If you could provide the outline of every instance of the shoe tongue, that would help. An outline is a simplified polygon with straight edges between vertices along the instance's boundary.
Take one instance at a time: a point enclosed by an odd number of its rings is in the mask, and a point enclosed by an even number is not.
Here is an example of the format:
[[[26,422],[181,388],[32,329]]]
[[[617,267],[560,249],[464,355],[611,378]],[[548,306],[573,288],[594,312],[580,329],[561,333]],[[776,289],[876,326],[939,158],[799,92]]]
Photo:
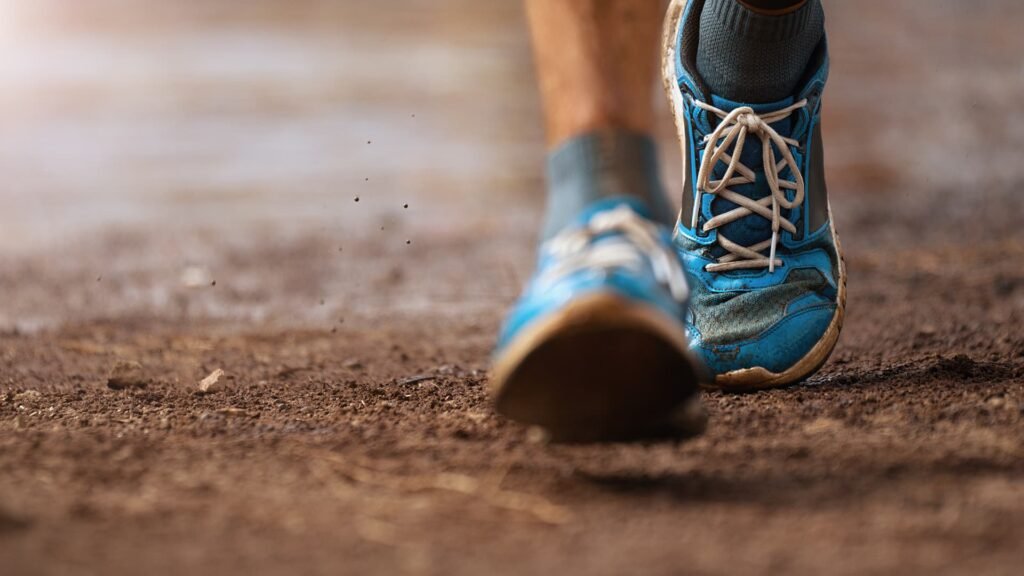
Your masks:
[[[729,187],[733,191],[756,200],[771,194],[764,173],[761,139],[755,135],[748,135],[739,161],[756,172],[757,180],[754,184]],[[761,216],[752,214],[718,228],[720,234],[743,246],[750,246],[771,238],[771,222]],[[712,95],[712,104],[726,113],[743,106],[751,107],[755,113],[762,114],[776,111],[791,105],[794,101],[792,97],[774,103],[760,104],[740,103]],[[714,215],[720,215],[738,207],[735,203],[718,197],[713,200],[712,211]],[[771,124],[771,127],[784,137],[790,136],[792,129],[792,115]],[[720,178],[725,174],[726,164],[720,161],[715,168],[715,175]],[[718,249],[723,252],[715,256],[724,255],[724,249]],[[780,153],[776,150],[776,156],[780,158]],[[784,209],[783,216],[788,215]],[[784,177],[790,177],[784,173]]]
[[[712,104],[716,107],[724,111],[729,112],[736,108],[744,106],[750,107],[757,113],[761,114],[778,110],[786,107],[794,103],[794,97],[788,97],[777,102],[756,104],[737,102],[715,95],[711,95]]]

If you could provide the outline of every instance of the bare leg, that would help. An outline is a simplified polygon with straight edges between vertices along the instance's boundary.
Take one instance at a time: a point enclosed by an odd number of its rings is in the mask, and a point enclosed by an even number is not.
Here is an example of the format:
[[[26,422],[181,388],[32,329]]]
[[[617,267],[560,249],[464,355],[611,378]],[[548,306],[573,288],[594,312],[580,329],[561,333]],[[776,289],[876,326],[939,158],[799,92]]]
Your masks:
[[[654,126],[653,94],[659,32],[664,12],[663,2],[655,0],[527,0],[526,4],[533,40],[537,70],[544,106],[548,146],[553,148],[573,136],[609,128],[649,134]]]
[[[665,11],[661,0],[526,0],[526,6],[533,39],[537,71],[543,103],[548,147],[548,197],[544,238],[550,238],[569,225],[580,214],[604,199],[629,197],[642,203],[650,219],[670,226],[673,216],[660,186],[656,149],[651,135],[654,118],[653,105],[660,25]]]
[[[581,441],[622,440],[667,435],[678,437],[699,433],[705,424],[697,393],[701,370],[688,352],[683,319],[688,289],[682,263],[664,228],[657,227],[652,221],[670,225],[672,220],[659,183],[655,145],[650,134],[654,119],[653,102],[663,4],[658,0],[527,0],[545,116],[548,142],[548,207],[545,237],[552,240],[541,247],[537,273],[513,309],[500,336],[491,379],[498,411],[516,420],[544,427],[555,440]]]

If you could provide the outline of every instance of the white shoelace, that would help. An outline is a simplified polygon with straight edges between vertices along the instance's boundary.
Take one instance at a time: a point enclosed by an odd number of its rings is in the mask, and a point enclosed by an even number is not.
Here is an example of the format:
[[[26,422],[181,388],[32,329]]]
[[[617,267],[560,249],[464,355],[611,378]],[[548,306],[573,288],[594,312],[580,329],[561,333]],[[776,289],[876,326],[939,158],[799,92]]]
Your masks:
[[[657,281],[668,289],[674,299],[682,303],[688,296],[689,289],[682,267],[675,252],[659,240],[657,227],[626,206],[620,206],[613,209],[596,214],[585,227],[568,230],[552,238],[546,247],[557,258],[557,262],[538,278],[539,283],[548,283],[583,269],[603,269],[624,268],[641,273],[644,262],[640,255],[647,255]],[[594,245],[590,244],[595,236],[616,231],[623,237],[609,239]]]
[[[728,253],[705,268],[711,272],[768,267],[770,272],[783,263],[775,257],[780,228],[796,234],[795,224],[780,215],[781,208],[791,209],[800,205],[805,197],[805,185],[801,170],[789,147],[799,147],[798,141],[780,135],[771,125],[789,116],[808,104],[806,98],[780,110],[759,115],[751,107],[739,107],[728,113],[704,102],[694,101],[696,106],[719,117],[721,121],[715,130],[704,139],[705,149],[696,185],[697,191],[691,227],[697,226],[702,194],[713,194],[737,204],[737,208],[709,219],[702,228],[705,233],[750,215],[757,214],[772,222],[772,238],[750,246],[743,246],[728,239],[719,231],[718,242]],[[756,173],[739,161],[748,134],[759,136],[762,146],[764,168],[771,194],[756,201],[734,191],[728,187],[755,183]],[[726,171],[720,180],[712,180],[714,168],[719,161],[728,163]],[[788,167],[795,180],[782,180],[780,174]],[[793,201],[787,199],[785,190],[795,190]],[[782,159],[777,161],[775,148],[782,152]],[[770,252],[766,258],[761,252],[767,248]]]

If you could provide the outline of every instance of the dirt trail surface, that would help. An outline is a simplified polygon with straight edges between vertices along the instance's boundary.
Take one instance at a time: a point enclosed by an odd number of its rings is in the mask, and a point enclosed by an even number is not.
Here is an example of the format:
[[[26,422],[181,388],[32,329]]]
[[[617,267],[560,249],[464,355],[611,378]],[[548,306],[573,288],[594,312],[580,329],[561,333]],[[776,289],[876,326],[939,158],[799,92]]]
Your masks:
[[[1019,574],[1024,558],[1024,167],[1024,68],[1024,5],[1015,0],[976,2],[895,1],[827,2],[834,66],[825,119],[830,182],[850,272],[848,322],[833,360],[806,385],[758,394],[707,394],[712,426],[706,436],[682,445],[545,446],[491,411],[485,393],[488,352],[503,311],[528,273],[541,202],[541,134],[519,4],[468,0],[380,2],[5,2],[0,69],[0,500],[0,571],[4,574],[590,574]],[[663,134],[666,182],[677,182],[679,168],[666,113]],[[225,372],[204,395],[198,383],[219,368]]]

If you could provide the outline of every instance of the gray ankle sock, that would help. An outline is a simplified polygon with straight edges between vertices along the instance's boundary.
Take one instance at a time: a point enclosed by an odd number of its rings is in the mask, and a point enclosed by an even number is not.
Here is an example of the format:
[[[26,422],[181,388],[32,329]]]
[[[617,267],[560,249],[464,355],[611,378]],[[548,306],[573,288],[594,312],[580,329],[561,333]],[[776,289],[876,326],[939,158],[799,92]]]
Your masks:
[[[819,0],[808,0],[803,6],[788,14],[773,16],[756,13],[736,0],[706,0],[701,16],[697,52],[697,70],[712,92],[727,99],[745,103],[767,103],[779,101],[793,94],[824,34],[824,14]]]
[[[563,229],[586,208],[596,201],[617,197],[632,197],[641,200],[648,208],[652,219],[670,226],[674,218],[661,187],[655,143],[650,136],[618,130],[609,130],[586,134],[572,138],[550,153],[547,161],[548,193],[543,239],[549,239]]]

